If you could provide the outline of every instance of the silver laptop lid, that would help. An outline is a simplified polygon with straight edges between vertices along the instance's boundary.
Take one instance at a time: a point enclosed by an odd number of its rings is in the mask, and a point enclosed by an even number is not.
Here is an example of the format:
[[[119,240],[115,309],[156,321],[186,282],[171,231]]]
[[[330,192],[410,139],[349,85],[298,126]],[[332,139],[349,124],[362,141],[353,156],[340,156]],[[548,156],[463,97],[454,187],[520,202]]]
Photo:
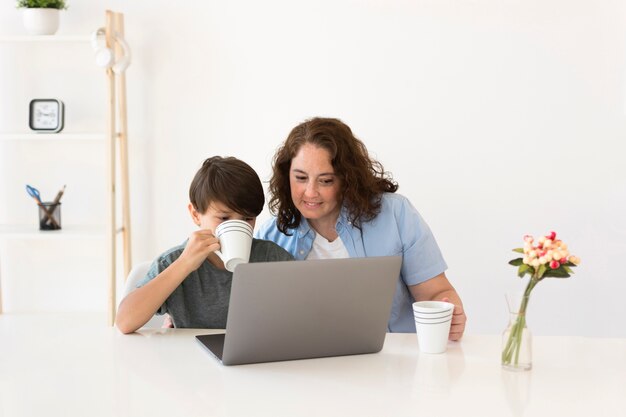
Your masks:
[[[383,346],[394,293],[400,270],[401,256],[240,264],[234,271],[222,360],[224,365],[276,361],[379,352]]]

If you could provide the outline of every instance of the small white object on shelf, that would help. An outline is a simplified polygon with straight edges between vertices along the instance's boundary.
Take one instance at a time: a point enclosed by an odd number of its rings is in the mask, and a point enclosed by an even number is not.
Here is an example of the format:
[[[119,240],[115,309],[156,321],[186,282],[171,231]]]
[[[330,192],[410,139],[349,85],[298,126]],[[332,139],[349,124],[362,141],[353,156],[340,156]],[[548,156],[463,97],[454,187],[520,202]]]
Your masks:
[[[53,8],[24,8],[22,11],[23,23],[26,30],[30,35],[52,35],[56,33],[59,27],[60,15],[59,9]]]

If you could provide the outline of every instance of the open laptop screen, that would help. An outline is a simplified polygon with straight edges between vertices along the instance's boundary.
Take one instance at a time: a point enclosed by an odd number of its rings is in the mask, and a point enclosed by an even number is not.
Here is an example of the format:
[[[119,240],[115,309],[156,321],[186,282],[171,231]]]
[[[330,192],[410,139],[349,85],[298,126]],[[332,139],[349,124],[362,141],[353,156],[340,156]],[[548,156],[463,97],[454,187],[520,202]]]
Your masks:
[[[380,352],[383,345],[393,297],[401,264],[400,256],[240,264],[234,272],[227,323],[226,335],[215,335],[197,336],[198,340],[222,361],[225,365]],[[221,343],[219,336],[223,337],[223,352],[218,352]]]

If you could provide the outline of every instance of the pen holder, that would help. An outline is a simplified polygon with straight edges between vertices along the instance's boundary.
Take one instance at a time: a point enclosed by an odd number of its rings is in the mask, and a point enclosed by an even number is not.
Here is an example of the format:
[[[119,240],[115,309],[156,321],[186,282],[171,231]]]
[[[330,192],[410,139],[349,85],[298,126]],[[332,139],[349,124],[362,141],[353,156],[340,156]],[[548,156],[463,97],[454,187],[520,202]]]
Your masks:
[[[39,230],[57,230],[61,229],[61,203],[44,202],[38,205],[39,209]]]

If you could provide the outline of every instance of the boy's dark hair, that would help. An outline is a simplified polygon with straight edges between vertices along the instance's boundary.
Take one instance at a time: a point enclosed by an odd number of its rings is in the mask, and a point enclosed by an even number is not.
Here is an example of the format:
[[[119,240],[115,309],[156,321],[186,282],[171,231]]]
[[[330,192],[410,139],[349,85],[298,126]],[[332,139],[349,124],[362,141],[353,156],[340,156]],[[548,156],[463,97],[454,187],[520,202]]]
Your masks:
[[[246,216],[255,217],[259,215],[263,209],[265,199],[263,187],[258,175],[248,164],[234,157],[225,157],[215,156],[205,160],[192,181],[189,191],[190,202],[199,213],[205,213],[211,203],[219,202],[227,206],[233,211]]]

